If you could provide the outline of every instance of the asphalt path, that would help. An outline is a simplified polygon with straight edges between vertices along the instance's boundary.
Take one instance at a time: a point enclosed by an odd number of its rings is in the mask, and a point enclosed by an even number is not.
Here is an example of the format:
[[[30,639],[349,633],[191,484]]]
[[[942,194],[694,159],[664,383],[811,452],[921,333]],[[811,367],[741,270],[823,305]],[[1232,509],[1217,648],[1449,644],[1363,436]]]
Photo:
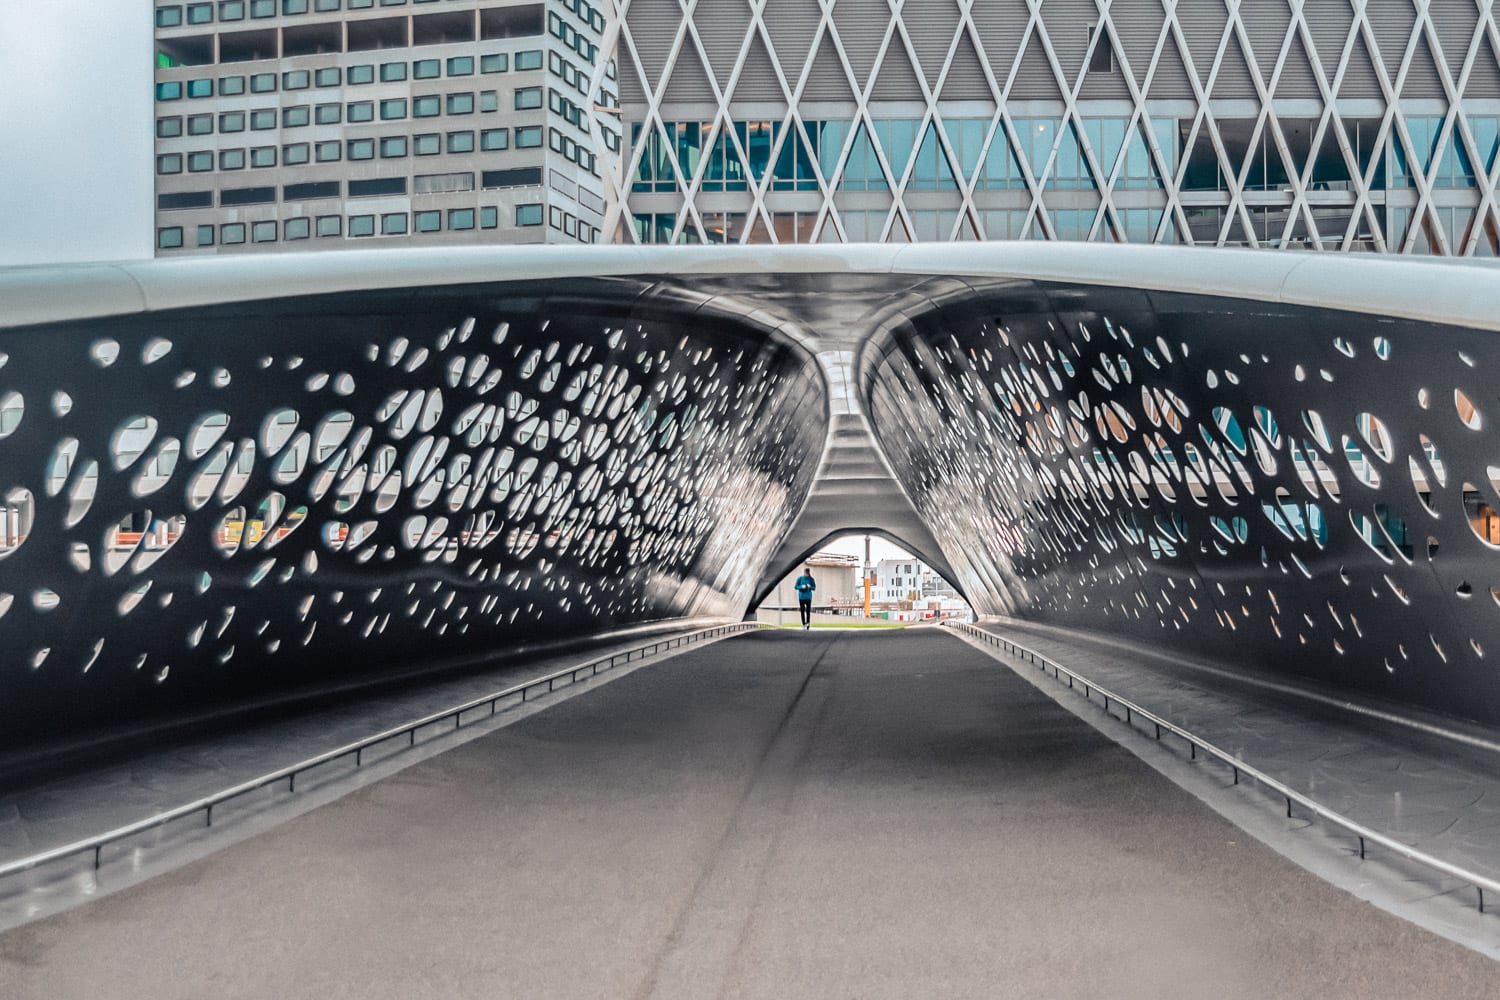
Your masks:
[[[1485,997],[1500,994],[1500,964],[1421,930],[1324,883],[1253,840],[981,652],[934,628],[895,632],[768,632],[732,639],[642,670],[457,748],[175,872],[0,936],[0,998],[485,998],[1344,997]]]

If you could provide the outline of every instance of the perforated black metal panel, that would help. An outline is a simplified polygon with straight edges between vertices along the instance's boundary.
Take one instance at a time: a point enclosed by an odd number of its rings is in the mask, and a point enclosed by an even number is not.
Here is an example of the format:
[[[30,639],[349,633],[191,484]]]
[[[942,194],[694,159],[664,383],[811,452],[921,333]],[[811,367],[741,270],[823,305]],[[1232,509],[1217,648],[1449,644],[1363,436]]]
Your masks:
[[[0,722],[6,742],[345,676],[363,677],[667,618],[741,615],[769,551],[803,503],[824,441],[827,405],[815,362],[805,350],[742,317],[652,305],[639,283],[618,280],[322,296],[0,331]]]
[[[1500,458],[1488,422],[1500,419],[1500,351],[1493,333],[1324,310],[1190,296],[1016,281],[948,302],[893,330],[865,366],[874,431],[971,598],[987,611],[1128,635],[1250,666],[1295,672],[1495,722],[1500,716]]]

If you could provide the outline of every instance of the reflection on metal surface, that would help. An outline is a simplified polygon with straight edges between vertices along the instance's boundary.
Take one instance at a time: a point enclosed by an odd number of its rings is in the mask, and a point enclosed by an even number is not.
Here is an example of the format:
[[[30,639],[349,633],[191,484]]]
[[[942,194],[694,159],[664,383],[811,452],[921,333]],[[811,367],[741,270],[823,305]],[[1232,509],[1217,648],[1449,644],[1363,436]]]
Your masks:
[[[1135,635],[1258,666],[1283,668],[1493,721],[1500,718],[1500,685],[1488,654],[1500,649],[1499,493],[1490,469],[1497,452],[1480,432],[1498,353],[1488,332],[1313,309],[1190,296],[1016,282],[941,305],[890,334],[871,370],[872,422],[899,478],[940,540],[967,595],[986,611]]]
[[[541,287],[302,298],[0,331],[0,614],[7,741],[346,675],[366,675],[664,618],[740,615],[771,545],[803,505],[824,442],[826,403],[816,359],[792,342],[735,315],[671,314],[634,305],[640,283],[614,289],[618,297],[550,299]]]

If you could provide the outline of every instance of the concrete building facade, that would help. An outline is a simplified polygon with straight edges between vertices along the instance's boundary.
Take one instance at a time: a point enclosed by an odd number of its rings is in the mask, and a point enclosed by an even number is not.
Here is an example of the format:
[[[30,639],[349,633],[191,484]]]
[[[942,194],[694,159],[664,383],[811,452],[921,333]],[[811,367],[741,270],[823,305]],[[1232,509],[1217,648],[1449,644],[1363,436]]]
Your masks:
[[[1091,240],[1494,256],[1500,243],[1495,187],[1500,119],[1500,42],[1489,0],[778,0],[620,0],[621,17],[605,41],[618,47],[626,149],[613,174],[614,200],[605,228],[624,241],[649,243],[886,242],[1003,239]]]
[[[606,207],[597,151],[619,146],[608,119],[594,124],[592,105],[613,103],[612,66],[600,48],[607,15],[588,0],[229,0],[158,3],[154,5],[156,32],[155,110],[156,254],[328,249],[385,240],[413,244],[597,242]]]

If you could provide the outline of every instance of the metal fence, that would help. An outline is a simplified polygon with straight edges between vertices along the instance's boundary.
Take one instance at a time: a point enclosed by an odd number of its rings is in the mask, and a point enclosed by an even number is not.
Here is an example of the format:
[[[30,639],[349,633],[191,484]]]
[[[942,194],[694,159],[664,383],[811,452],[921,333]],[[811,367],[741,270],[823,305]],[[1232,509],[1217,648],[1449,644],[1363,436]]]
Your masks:
[[[1440,859],[1357,822],[1322,804],[1204,739],[1032,649],[969,623],[949,622],[949,626],[985,643],[995,646],[1067,684],[1073,691],[1082,688],[1085,699],[1102,698],[1106,713],[1113,704],[1124,711],[1123,721],[1134,728],[1139,720],[1154,727],[1155,739],[1160,740],[1164,732],[1177,736],[1188,744],[1191,760],[1201,752],[1229,766],[1236,786],[1243,777],[1249,777],[1285,801],[1287,818],[1293,818],[1295,805],[1315,817],[1345,830],[1357,839],[1360,859],[1364,859],[1369,845],[1378,845],[1408,860],[1471,885],[1477,891],[1479,912],[1486,912],[1485,892],[1500,894],[1500,882]]]

